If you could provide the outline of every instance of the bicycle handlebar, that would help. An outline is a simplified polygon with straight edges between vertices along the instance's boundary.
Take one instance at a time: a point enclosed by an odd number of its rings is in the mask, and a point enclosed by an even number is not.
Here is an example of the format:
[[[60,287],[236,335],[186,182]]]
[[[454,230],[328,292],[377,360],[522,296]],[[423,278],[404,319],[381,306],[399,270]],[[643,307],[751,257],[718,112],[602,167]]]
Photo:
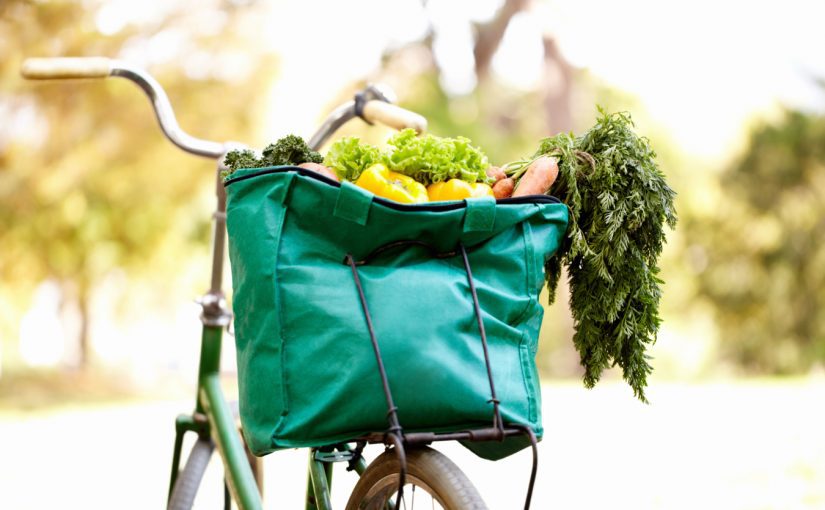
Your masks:
[[[31,58],[24,61],[20,71],[24,78],[34,80],[63,79],[90,78],[105,78],[111,74],[112,66],[112,61],[104,57],[67,57],[63,58]]]
[[[123,61],[101,57],[61,57],[57,58],[29,58],[24,61],[20,71],[24,78],[34,80],[46,80],[121,77],[136,83],[150,99],[160,127],[167,138],[185,152],[214,159],[221,159],[228,150],[239,147],[237,143],[222,143],[199,139],[188,134],[180,128],[168,97],[160,84],[148,73]],[[360,116],[369,123],[377,122],[395,129],[413,128],[420,133],[427,129],[427,121],[423,116],[392,104],[386,94],[374,86],[369,86],[361,93],[364,101],[359,112],[354,100],[335,109],[310,140],[309,145],[316,150],[342,125],[356,116]]]
[[[421,115],[392,104],[392,92],[375,85],[369,85],[358,94],[365,100],[359,113],[356,101],[350,101],[340,106],[333,111],[314,135],[309,139],[308,146],[317,151],[331,135],[344,124],[355,117],[360,116],[368,123],[377,122],[397,130],[411,128],[422,134],[427,128],[427,120]]]
[[[226,151],[225,144],[196,138],[189,135],[180,128],[168,97],[160,84],[150,75],[143,70],[121,61],[102,57],[62,57],[58,58],[33,58],[24,60],[20,71],[24,78],[40,80],[63,79],[120,77],[125,78],[135,83],[144,91],[151,101],[161,129],[169,140],[184,151],[213,159],[221,158]]]
[[[427,122],[425,118],[419,114],[415,113],[393,104],[378,100],[365,102],[363,109],[363,117],[370,122],[377,122],[397,130],[401,130],[407,128],[411,128],[420,133],[426,131],[427,127]]]

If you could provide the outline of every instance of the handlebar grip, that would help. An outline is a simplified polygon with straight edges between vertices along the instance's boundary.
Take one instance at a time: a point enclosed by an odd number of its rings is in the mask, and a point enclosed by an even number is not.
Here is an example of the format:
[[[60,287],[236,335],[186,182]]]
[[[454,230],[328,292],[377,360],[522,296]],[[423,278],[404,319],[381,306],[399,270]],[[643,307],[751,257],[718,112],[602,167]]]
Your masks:
[[[399,130],[407,128],[411,128],[420,133],[427,131],[427,120],[421,115],[405,109],[393,104],[378,100],[372,100],[365,103],[363,109],[363,115],[365,119],[371,122],[378,122],[392,128]]]
[[[113,60],[103,57],[60,57],[58,58],[30,58],[25,60],[21,67],[21,73],[24,78],[32,80],[65,79],[88,78],[104,78],[110,76]]]

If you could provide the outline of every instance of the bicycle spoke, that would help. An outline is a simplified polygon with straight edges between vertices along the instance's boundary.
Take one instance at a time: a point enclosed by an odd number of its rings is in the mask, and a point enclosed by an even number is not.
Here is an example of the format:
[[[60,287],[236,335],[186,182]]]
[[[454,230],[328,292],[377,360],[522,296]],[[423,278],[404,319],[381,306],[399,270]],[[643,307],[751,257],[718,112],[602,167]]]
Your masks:
[[[407,484],[405,487],[405,493],[401,500],[401,507],[399,510],[415,510],[416,494],[421,493],[417,500],[424,505],[429,498],[431,510],[444,510],[444,507],[439,503],[435,497],[426,490],[422,489],[417,484]],[[394,502],[398,493],[395,491],[385,497],[389,499],[384,503],[383,510],[395,510]],[[407,506],[407,496],[410,495],[410,504]]]

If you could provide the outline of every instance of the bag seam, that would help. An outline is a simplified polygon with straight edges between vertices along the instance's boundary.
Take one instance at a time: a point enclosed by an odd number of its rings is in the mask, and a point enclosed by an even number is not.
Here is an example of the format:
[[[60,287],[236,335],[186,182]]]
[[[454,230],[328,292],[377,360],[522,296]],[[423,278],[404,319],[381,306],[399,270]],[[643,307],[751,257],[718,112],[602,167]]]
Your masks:
[[[529,299],[523,310],[517,315],[515,319],[507,324],[513,328],[522,323],[532,307],[534,302],[533,292],[530,283],[534,278],[535,269],[533,265],[534,260],[533,253],[531,249],[532,243],[532,234],[531,230],[525,228],[528,220],[526,219],[518,224],[523,234],[520,237],[524,245],[524,249],[523,254],[525,258],[526,274],[525,285]]]
[[[515,323],[524,325],[525,320],[530,311],[538,304],[540,306],[538,293],[533,284],[537,273],[535,246],[533,239],[533,234],[529,219],[525,219],[520,225],[523,233],[524,251],[526,267],[526,290],[529,298],[524,310]],[[522,381],[524,385],[528,403],[528,417],[531,424],[537,421],[536,398],[532,391],[534,384],[532,374],[528,367],[533,357],[533,348],[529,334],[522,328],[521,340],[519,346],[519,354],[521,358]],[[537,349],[538,337],[535,344]],[[526,352],[526,356],[522,353]]]
[[[278,260],[284,235],[284,231],[288,209],[288,200],[294,180],[290,179],[280,205],[281,209],[276,246],[274,251],[273,292],[274,300],[273,304],[278,312],[279,319],[277,336],[280,343],[280,369],[282,408],[279,418],[272,430],[271,443],[274,447],[280,430],[284,427],[290,408],[286,370],[286,338],[284,332],[285,319],[279,282],[278,270]]]
[[[537,421],[536,399],[532,389],[535,384],[532,380],[532,374],[527,365],[531,362],[530,355],[532,350],[529,345],[529,336],[526,332],[522,332],[521,341],[519,345],[519,354],[521,358],[522,379],[525,389],[528,405],[528,418],[530,426]],[[523,352],[527,352],[526,360]]]

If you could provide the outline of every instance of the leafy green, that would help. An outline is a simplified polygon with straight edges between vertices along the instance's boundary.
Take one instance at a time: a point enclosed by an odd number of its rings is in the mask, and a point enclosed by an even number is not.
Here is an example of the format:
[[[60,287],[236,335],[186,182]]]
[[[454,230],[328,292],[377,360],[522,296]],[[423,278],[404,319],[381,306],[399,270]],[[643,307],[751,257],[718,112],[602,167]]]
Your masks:
[[[290,134],[267,146],[262,152],[262,157],[258,159],[253,151],[247,149],[228,152],[224,160],[224,164],[228,169],[221,174],[224,179],[240,168],[254,168],[285,165],[296,165],[306,162],[321,163],[324,159],[319,153],[311,149],[303,139],[296,135]]]
[[[391,137],[385,150],[363,143],[356,137],[343,138],[332,145],[324,161],[325,165],[334,169],[341,178],[353,181],[357,179],[361,172],[375,163],[383,163],[391,170],[411,177],[425,185],[457,178],[473,183],[478,182],[491,182],[485,171],[489,166],[487,158],[481,150],[471,145],[470,140],[462,137],[448,138],[429,135],[418,136],[413,129],[405,129]]]
[[[617,364],[623,369],[623,376],[639,399],[646,402],[644,390],[652,369],[646,349],[655,342],[661,320],[658,311],[661,293],[657,262],[665,241],[664,223],[674,229],[677,219],[673,203],[675,192],[667,185],[647,139],[635,135],[629,113],[608,114],[600,108],[597,124],[579,138],[565,133],[543,140],[535,156],[550,155],[559,158],[559,179],[550,191],[569,207],[571,222],[558,254],[547,262],[546,275],[552,301],[562,265],[566,265],[571,289],[570,306],[575,322],[574,342],[585,368],[584,383],[590,388],[599,380],[603,370]]]
[[[262,166],[259,159],[256,156],[254,152],[248,149],[242,150],[234,150],[227,153],[224,160],[224,165],[229,168],[222,177],[226,178],[231,173],[240,168],[254,168]]]
[[[387,163],[387,158],[378,147],[361,143],[359,137],[344,137],[332,144],[324,160],[324,165],[334,170],[342,180],[356,181],[363,170],[376,163]]]
[[[404,129],[388,140],[391,150],[389,156],[389,166],[392,170],[412,177],[425,185],[457,178],[473,183],[478,182],[492,182],[485,172],[489,165],[486,155],[479,149],[471,145],[470,140],[464,137],[444,138],[428,134],[418,137],[413,129]]]
[[[323,157],[317,152],[311,149],[303,139],[296,135],[290,134],[269,145],[262,151],[261,166],[297,165],[305,162],[320,163],[323,161]]]

